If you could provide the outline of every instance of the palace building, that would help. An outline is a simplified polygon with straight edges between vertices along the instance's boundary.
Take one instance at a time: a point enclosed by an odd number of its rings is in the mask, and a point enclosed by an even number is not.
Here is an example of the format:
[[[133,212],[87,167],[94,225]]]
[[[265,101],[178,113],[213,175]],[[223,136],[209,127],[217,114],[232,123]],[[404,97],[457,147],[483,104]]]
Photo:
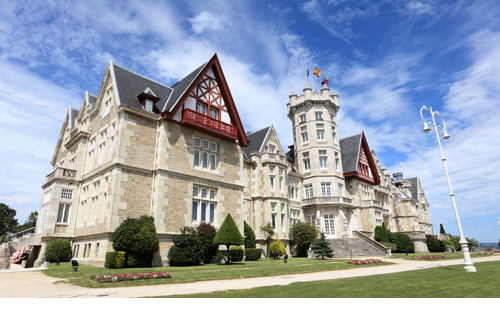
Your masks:
[[[53,169],[43,184],[38,221],[33,239],[40,255],[35,265],[41,265],[46,243],[55,238],[66,238],[72,241],[73,257],[81,263],[104,266],[106,252],[112,251],[112,234],[126,217],[153,216],[160,241],[160,250],[155,256],[153,265],[168,265],[167,255],[175,236],[183,226],[196,226],[201,222],[208,222],[218,228],[229,212],[243,233],[244,220],[254,229],[260,246],[265,250],[266,239],[259,227],[270,222],[289,252],[289,231],[295,222],[304,221],[311,223],[335,244],[345,248],[359,241],[381,254],[387,254],[387,248],[373,240],[374,228],[383,224],[392,231],[408,234],[415,242],[417,251],[427,251],[425,234],[433,234],[426,198],[418,176],[404,180],[401,172],[391,175],[382,167],[363,132],[346,138],[339,138],[337,115],[339,108],[338,95],[325,86],[316,94],[307,84],[301,96],[291,92],[287,106],[294,142],[283,148],[273,125],[254,132],[245,132],[217,55],[171,87],[159,83],[110,62],[97,96],[86,92],[80,107],[68,109],[51,162]]]

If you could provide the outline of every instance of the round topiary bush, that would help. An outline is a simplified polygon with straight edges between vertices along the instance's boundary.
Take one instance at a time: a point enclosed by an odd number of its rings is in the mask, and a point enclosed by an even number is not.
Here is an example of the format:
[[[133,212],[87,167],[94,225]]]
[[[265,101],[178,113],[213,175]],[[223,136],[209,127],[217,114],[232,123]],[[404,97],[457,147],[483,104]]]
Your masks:
[[[113,234],[113,248],[117,251],[126,251],[127,261],[128,266],[151,266],[154,253],[159,250],[159,241],[155,226],[153,217],[143,215],[137,219],[129,217],[120,224]],[[133,258],[129,262],[129,257]]]
[[[57,262],[55,261],[64,262],[69,262],[71,255],[71,244],[69,240],[65,239],[53,239],[47,244],[45,252],[45,259],[50,262]]]
[[[273,241],[269,248],[269,255],[275,259],[277,259],[279,258],[286,253],[286,249],[280,239],[277,239]]]

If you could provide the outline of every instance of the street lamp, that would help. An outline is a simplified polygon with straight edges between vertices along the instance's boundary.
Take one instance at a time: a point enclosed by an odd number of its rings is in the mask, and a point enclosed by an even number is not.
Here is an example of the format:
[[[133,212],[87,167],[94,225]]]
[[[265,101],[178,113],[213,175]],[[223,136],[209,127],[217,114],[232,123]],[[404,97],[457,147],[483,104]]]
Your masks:
[[[443,118],[438,111],[432,111],[432,108],[428,108],[424,105],[420,110],[420,114],[422,119],[424,123],[424,127],[423,131],[426,133],[430,132],[430,127],[428,126],[431,122],[427,122],[424,118],[422,114],[424,109],[430,112],[432,118],[432,123],[435,129],[437,139],[446,176],[450,192],[450,195],[459,231],[460,237],[459,243],[463,252],[464,258],[465,268],[464,266],[465,271],[476,272],[476,269],[472,263],[468,247],[468,244],[464,236],[461,225],[454,197],[455,194],[453,193],[447,169],[445,161],[446,159],[444,156],[438,133],[438,127],[443,131],[443,139],[448,140],[450,137],[446,130],[446,126]],[[443,126],[437,125],[435,119],[435,115],[437,115],[442,119]]]

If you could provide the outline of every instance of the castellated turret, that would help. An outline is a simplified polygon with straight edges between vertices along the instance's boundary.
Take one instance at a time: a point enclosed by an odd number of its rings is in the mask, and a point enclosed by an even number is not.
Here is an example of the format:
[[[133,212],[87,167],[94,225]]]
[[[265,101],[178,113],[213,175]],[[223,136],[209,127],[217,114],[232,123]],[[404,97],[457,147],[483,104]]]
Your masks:
[[[348,213],[341,210],[348,207],[351,202],[345,184],[343,173],[337,126],[337,113],[339,109],[338,96],[333,90],[330,95],[330,90],[327,86],[323,86],[320,93],[312,92],[311,86],[307,85],[303,90],[304,94],[299,96],[293,92],[289,95],[288,110],[288,116],[292,122],[294,138],[295,164],[298,172],[302,175],[305,199],[301,202],[307,221],[315,224],[321,230],[332,236],[339,237],[348,232],[340,230],[347,226]]]

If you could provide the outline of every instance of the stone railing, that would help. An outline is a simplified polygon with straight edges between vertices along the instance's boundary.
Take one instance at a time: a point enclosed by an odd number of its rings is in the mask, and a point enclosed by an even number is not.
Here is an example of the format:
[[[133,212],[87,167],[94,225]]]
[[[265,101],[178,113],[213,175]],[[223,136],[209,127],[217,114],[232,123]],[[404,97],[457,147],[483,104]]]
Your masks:
[[[426,235],[425,232],[419,231],[406,231],[402,232],[395,232],[398,233],[402,233],[406,234],[412,239],[426,239]]]
[[[363,207],[370,207],[374,206],[378,207],[382,207],[381,203],[377,200],[370,199],[368,200],[362,200],[361,203]]]
[[[275,162],[279,163],[286,164],[287,160],[286,156],[278,154],[279,153],[264,153],[261,155],[261,159],[263,163],[266,162]]]
[[[363,240],[375,248],[383,252],[387,255],[392,255],[391,250],[391,249],[387,247],[376,241],[364,233],[367,233],[365,232],[357,231],[353,231],[353,236]]]
[[[340,196],[332,196],[328,197],[319,197],[307,198],[302,200],[304,206],[305,205],[309,205],[330,204],[343,204],[352,205],[352,199]]]
[[[378,185],[375,185],[374,188],[374,190],[388,194],[390,193],[390,189],[387,187],[382,186]]]
[[[46,176],[46,183],[47,183],[55,179],[61,179],[70,181],[76,179],[76,170],[59,167],[57,167],[53,172]]]

